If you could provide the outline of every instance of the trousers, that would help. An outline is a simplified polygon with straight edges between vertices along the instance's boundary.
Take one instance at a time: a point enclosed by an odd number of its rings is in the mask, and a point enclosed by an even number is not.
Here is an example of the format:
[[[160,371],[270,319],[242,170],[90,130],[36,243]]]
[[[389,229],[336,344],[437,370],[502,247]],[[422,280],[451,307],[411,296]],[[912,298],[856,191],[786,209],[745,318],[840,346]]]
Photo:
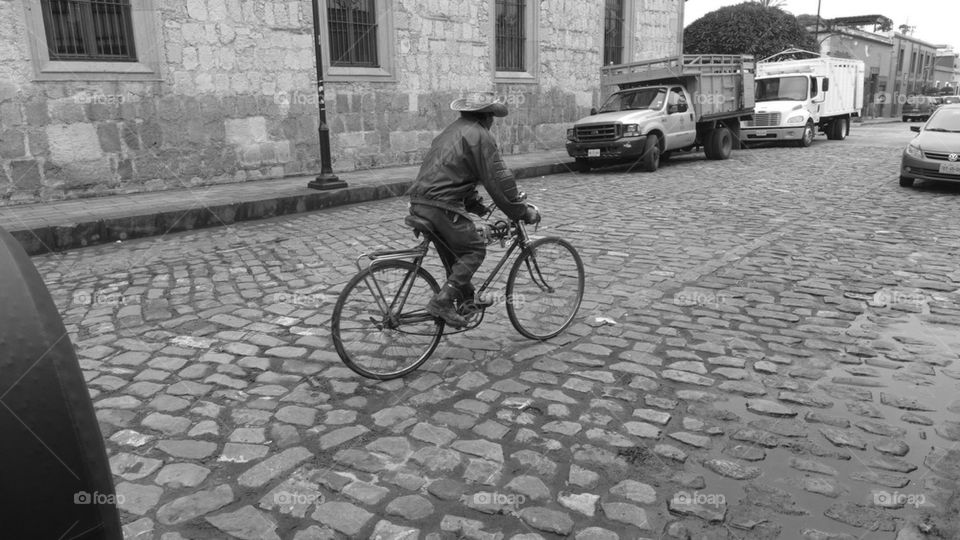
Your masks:
[[[472,277],[482,264],[486,254],[486,247],[472,220],[455,212],[435,207],[417,204],[413,204],[410,209],[411,213],[427,220],[433,224],[438,236],[436,248],[441,259],[448,272],[447,284],[455,288],[463,298],[472,298],[474,290],[471,281]]]

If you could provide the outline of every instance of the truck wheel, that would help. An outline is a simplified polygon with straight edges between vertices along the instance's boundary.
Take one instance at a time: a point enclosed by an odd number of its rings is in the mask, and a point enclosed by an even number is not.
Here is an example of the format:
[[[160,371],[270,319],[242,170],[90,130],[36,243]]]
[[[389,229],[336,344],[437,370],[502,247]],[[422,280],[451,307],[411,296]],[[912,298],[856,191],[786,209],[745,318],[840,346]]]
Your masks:
[[[577,172],[585,173],[590,172],[591,168],[590,161],[585,158],[575,158],[575,168]]]
[[[707,146],[711,151],[707,154],[708,159],[720,160],[729,159],[732,150],[733,138],[729,128],[721,127],[712,131],[708,137]]]
[[[808,121],[804,128],[803,134],[801,138],[798,142],[799,147],[808,147],[812,144],[815,134],[815,127],[812,121]]]
[[[649,135],[646,139],[642,156],[640,159],[640,166],[642,170],[649,172],[653,172],[658,169],[660,161],[660,153],[659,137],[656,135]]]
[[[829,140],[844,140],[848,131],[847,120],[844,118],[840,118],[834,120],[830,125],[827,134]]]

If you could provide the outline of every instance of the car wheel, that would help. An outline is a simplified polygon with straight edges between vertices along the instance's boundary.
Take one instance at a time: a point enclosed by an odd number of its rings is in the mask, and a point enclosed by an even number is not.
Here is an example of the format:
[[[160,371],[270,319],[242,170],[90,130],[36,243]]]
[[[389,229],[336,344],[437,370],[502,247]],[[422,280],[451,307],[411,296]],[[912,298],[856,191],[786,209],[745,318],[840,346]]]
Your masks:
[[[812,144],[815,134],[815,127],[812,121],[808,121],[804,128],[803,134],[801,138],[798,142],[799,147],[808,147]]]
[[[577,172],[586,173],[591,171],[591,165],[589,160],[585,158],[575,158],[575,168]]]
[[[900,176],[899,181],[899,185],[902,187],[912,187],[914,183],[915,179],[902,176]]]
[[[640,166],[642,170],[649,172],[653,172],[658,169],[660,161],[660,153],[659,137],[654,134],[650,134],[646,139],[642,156],[640,159]]]

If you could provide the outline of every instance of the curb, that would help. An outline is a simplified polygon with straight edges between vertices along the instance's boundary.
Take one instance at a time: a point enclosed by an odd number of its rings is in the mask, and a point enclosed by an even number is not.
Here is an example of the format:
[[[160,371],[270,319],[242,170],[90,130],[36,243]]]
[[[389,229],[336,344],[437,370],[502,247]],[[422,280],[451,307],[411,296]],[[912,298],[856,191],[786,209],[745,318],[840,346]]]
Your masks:
[[[372,186],[354,186],[328,191],[311,191],[300,194],[162,212],[72,223],[8,231],[31,256],[106,243],[187,231],[319,210],[326,208],[399,197],[405,193],[413,181],[407,180]],[[516,178],[526,178],[571,172],[575,170],[573,162],[539,164],[512,169]]]

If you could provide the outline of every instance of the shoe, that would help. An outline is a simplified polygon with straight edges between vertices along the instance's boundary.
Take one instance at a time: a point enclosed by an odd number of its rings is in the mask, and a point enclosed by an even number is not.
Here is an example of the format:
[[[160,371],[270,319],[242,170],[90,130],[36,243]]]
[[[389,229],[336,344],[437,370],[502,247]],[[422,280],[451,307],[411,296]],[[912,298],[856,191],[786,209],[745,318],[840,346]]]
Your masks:
[[[458,313],[454,303],[455,299],[459,298],[459,294],[456,289],[448,285],[444,285],[440,292],[435,295],[428,303],[425,310],[432,316],[440,318],[453,327],[460,328],[467,326],[467,320]]]

